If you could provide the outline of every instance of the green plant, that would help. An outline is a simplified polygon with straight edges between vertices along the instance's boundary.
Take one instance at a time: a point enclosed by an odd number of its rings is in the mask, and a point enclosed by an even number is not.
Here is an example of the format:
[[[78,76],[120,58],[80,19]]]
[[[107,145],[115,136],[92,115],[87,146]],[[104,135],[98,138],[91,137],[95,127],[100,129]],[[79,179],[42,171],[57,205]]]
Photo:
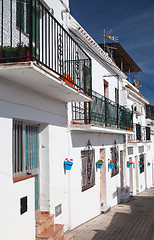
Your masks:
[[[100,159],[96,162],[100,163],[104,163],[105,162],[101,159]]]
[[[113,164],[117,161],[115,159],[111,160],[112,159],[108,159],[108,163],[111,164]]]

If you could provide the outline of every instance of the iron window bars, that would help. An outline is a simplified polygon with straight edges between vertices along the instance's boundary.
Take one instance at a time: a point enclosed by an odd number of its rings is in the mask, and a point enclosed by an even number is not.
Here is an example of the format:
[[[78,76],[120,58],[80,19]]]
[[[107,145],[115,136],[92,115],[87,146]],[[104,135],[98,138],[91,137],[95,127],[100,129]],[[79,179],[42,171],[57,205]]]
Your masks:
[[[37,62],[58,74],[60,79],[64,81],[71,86],[91,96],[91,60],[78,44],[57,20],[53,16],[40,0],[0,0],[0,62],[3,63],[7,62],[33,61]]]
[[[39,166],[38,161],[38,136],[39,126],[33,124],[25,123],[21,121],[14,120],[13,123],[13,140],[12,138],[13,146],[13,157],[12,155],[13,161],[13,177],[14,177],[26,174],[36,174]]]
[[[94,186],[95,184],[95,149],[93,149],[91,145],[90,140],[88,140],[88,142],[87,147],[83,150],[81,152],[82,168],[82,191],[84,191]]]
[[[144,126],[139,125],[141,124],[134,124],[133,127],[134,132],[135,130],[135,134],[133,135],[128,135],[128,141],[132,142],[141,141],[150,141],[151,139],[150,127]]]

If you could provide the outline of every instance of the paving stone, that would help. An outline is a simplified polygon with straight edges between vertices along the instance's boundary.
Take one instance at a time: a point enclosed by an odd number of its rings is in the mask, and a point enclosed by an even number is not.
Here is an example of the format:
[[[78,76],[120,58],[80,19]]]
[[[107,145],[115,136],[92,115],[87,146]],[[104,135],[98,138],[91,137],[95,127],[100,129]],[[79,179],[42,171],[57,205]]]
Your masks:
[[[151,188],[135,196],[130,198],[130,202],[126,203],[120,204],[112,208],[111,211],[104,215],[103,214],[91,220],[79,227],[74,230],[70,231],[74,236],[74,240],[133,240],[154,240],[154,188]]]

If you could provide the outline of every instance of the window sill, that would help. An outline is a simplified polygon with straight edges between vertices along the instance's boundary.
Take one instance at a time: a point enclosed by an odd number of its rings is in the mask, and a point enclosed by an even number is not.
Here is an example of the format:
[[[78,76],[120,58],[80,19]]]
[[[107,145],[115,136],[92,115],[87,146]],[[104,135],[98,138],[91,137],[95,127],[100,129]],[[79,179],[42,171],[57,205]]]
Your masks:
[[[95,184],[93,185],[89,185],[82,187],[82,192],[83,192],[95,186]]]
[[[28,175],[26,174],[21,176],[15,177],[14,176],[13,181],[14,183],[28,179],[36,176],[37,175]]]

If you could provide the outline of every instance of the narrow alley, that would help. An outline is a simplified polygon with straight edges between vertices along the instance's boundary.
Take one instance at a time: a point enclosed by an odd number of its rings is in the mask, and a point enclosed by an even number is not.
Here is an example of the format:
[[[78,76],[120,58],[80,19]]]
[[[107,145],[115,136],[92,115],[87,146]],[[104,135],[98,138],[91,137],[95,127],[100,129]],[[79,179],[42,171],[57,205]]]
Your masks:
[[[133,197],[131,197],[130,202],[126,203],[120,204],[112,208],[111,211],[106,214],[103,214],[97,217],[75,229],[71,232],[74,236],[74,240],[114,240],[112,239],[121,240],[125,239],[130,240],[154,240],[154,188],[151,188]]]

